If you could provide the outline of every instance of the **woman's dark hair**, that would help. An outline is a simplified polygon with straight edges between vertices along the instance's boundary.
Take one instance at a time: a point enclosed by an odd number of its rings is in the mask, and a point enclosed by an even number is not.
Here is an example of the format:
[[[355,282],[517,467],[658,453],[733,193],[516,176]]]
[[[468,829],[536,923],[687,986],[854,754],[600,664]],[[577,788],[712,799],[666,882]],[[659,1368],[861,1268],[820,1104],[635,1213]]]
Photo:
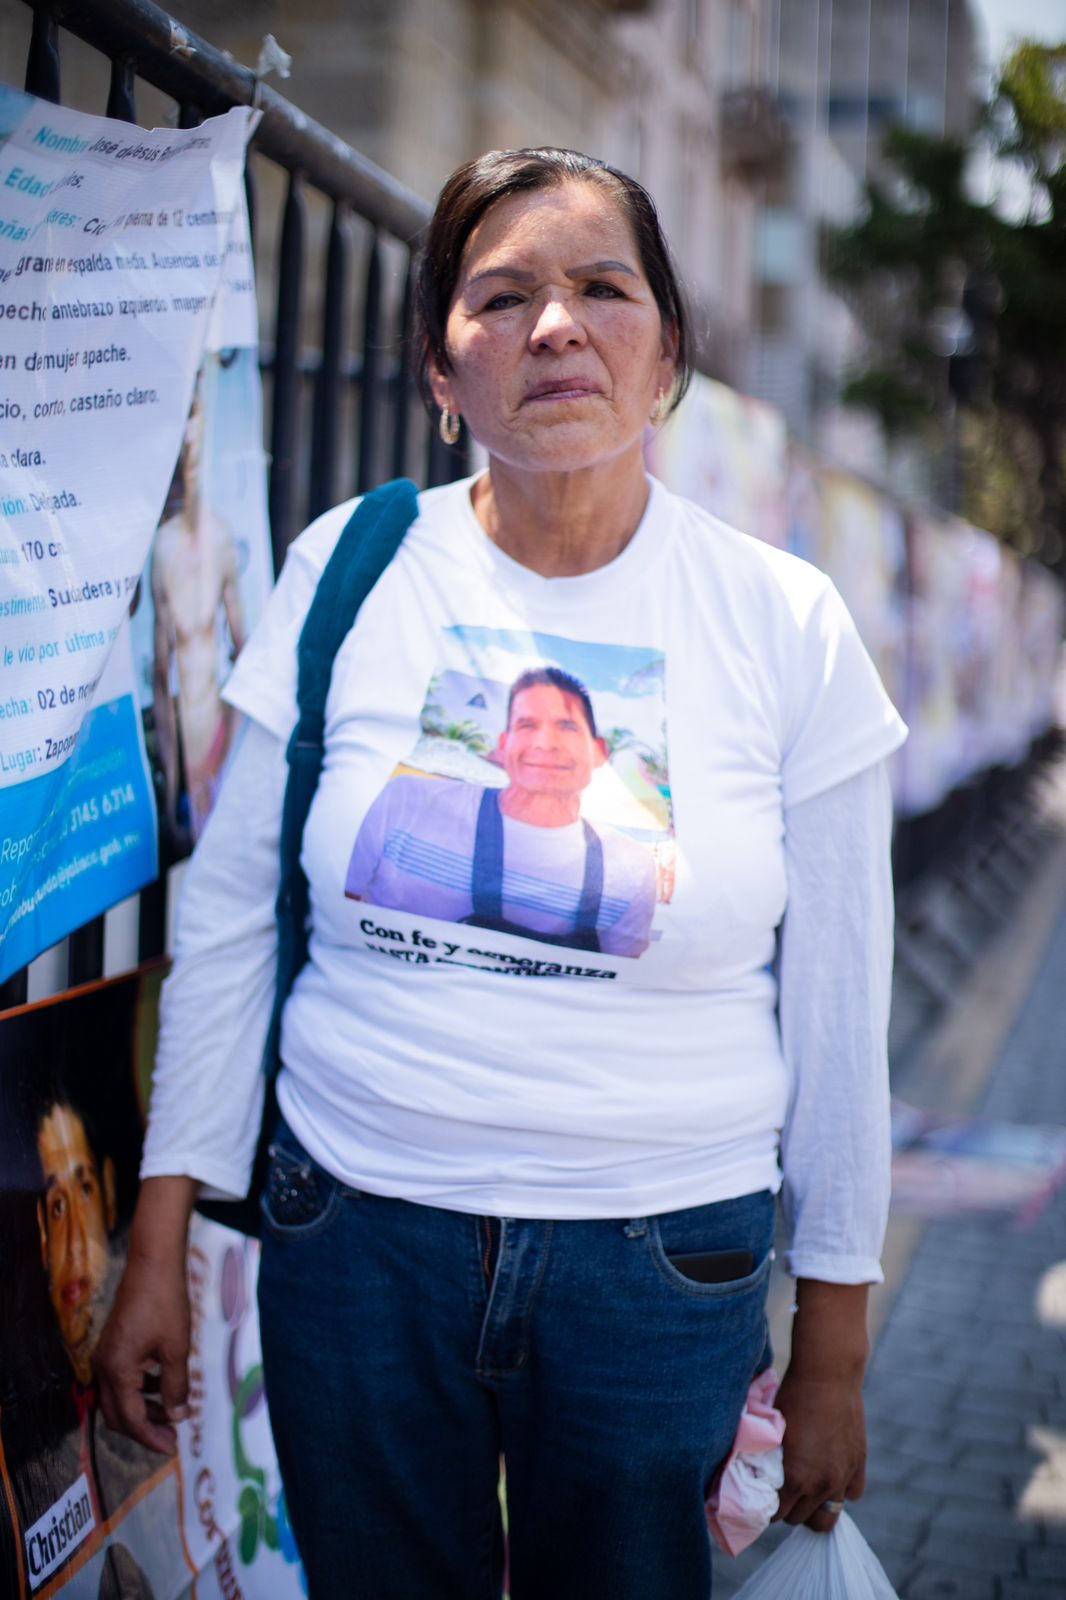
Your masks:
[[[416,302],[416,345],[419,382],[428,407],[433,404],[427,373],[432,360],[445,372],[449,367],[444,334],[466,244],[474,230],[494,204],[513,195],[557,187],[568,181],[586,181],[600,185],[614,198],[633,229],[643,270],[653,293],[664,327],[672,331],[676,342],[676,379],[671,395],[671,410],[678,403],[688,386],[691,336],[677,273],[652,199],[640,183],[600,160],[569,149],[548,147],[490,151],[459,167],[445,183],[430,221],[418,268]]]

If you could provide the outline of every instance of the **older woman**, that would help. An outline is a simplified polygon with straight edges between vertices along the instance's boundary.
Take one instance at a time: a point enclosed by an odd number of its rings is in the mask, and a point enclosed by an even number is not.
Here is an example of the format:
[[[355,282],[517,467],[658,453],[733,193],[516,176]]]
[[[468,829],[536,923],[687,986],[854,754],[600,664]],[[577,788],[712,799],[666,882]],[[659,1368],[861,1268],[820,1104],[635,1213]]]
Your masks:
[[[312,906],[311,953],[284,1011],[279,1126],[263,1208],[260,1308],[268,1396],[287,1498],[313,1597],[498,1597],[502,1578],[498,1459],[505,1459],[514,1600],[707,1600],[712,1580],[704,1498],[733,1438],[749,1381],[767,1363],[765,1297],[781,1171],[798,1305],[779,1405],[788,1419],[780,1516],[824,1531],[863,1487],[866,1287],[878,1279],[888,1160],[884,1031],[891,923],[885,759],[903,732],[832,586],[818,571],[723,526],[646,477],[641,445],[684,386],[687,334],[677,283],[650,199],[632,179],[572,151],[493,152],[457,170],[441,193],[420,272],[423,372],[449,439],[462,420],[490,457],[483,476],[421,495],[418,519],[336,657],[327,712],[327,760],[303,839]],[[295,644],[315,583],[352,507],[327,512],[293,545],[266,619],[241,657],[227,694],[249,720],[221,798],[189,874],[163,1027],[131,1259],[103,1358],[111,1417],[161,1450],[174,1436],[141,1392],[142,1369],[158,1359],[169,1420],[183,1415],[188,1318],[181,1261],[196,1191],[244,1192],[261,1104],[257,1066],[270,1003],[284,746],[294,720]],[[418,790],[419,828],[389,823],[379,847],[406,885],[398,908],[368,907],[344,892],[362,821],[392,781]],[[611,944],[630,890],[589,838],[602,826],[619,830],[658,886],[651,929],[629,946]],[[481,728],[519,741],[525,789],[516,809]],[[489,852],[497,916],[442,915],[442,884],[476,904]],[[503,713],[508,684],[538,670],[551,691]]]

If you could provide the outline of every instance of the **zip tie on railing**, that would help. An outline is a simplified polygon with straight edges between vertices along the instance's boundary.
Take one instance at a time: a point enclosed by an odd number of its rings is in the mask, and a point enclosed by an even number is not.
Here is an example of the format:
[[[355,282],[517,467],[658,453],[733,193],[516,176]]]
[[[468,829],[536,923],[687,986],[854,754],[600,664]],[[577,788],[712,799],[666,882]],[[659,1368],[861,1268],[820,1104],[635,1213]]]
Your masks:
[[[171,20],[170,29],[169,54],[189,58],[196,54],[196,50],[186,29],[178,23]]]
[[[290,77],[292,62],[292,57],[282,49],[273,35],[269,33],[264,36],[261,46],[255,70],[257,78],[263,78],[274,70],[283,80]]]
[[[282,49],[273,35],[269,33],[263,37],[254,73],[254,90],[251,104],[254,109],[261,109],[261,91],[263,79],[272,72],[276,72],[281,79],[288,79],[291,73],[292,57]]]

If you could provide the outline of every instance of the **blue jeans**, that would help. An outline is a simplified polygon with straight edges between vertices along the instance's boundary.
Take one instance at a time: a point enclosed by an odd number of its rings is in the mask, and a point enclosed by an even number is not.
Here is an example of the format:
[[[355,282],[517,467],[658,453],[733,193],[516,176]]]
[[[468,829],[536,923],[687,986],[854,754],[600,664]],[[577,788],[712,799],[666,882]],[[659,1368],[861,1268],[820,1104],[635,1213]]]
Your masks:
[[[504,1543],[497,1492],[500,1455],[505,1459],[510,1587],[515,1600],[709,1600],[712,1559],[703,1503],[715,1471],[730,1449],[750,1379],[768,1362],[765,1305],[775,1208],[769,1192],[644,1218],[588,1221],[491,1219],[353,1191],[324,1172],[282,1124],[264,1193],[259,1302],[267,1395],[290,1516],[309,1580],[310,1600],[500,1600]],[[713,1285],[695,1282],[670,1264],[677,1253],[750,1249],[757,1265],[749,1277]]]

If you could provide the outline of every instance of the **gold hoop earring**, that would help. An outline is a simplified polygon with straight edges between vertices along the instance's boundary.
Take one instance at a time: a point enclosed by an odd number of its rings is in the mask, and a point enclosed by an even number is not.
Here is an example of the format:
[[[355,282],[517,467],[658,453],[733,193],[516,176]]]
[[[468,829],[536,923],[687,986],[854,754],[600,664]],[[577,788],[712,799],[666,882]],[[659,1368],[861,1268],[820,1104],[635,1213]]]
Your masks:
[[[664,420],[667,410],[667,398],[666,391],[660,387],[650,412],[649,419],[651,426],[656,427]]]
[[[458,441],[460,435],[461,425],[460,414],[453,415],[446,405],[441,410],[439,421],[439,431],[442,442],[448,446],[454,446]]]

